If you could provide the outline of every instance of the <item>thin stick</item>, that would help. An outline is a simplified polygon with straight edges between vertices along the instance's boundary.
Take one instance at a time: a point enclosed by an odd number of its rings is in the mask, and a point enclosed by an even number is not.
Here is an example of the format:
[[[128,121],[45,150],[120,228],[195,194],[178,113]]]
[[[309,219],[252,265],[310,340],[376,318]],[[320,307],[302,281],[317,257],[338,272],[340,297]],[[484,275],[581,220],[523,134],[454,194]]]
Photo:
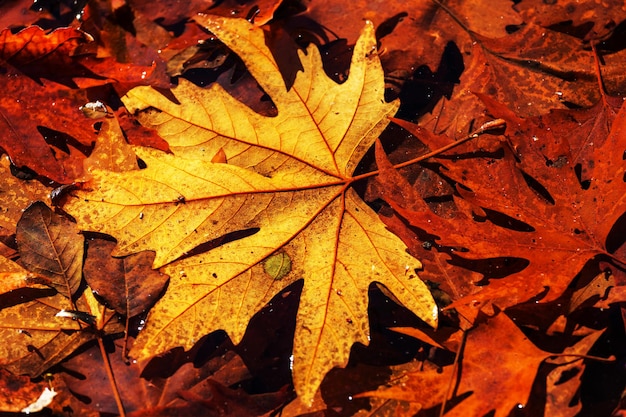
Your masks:
[[[559,354],[553,354],[549,355],[550,358],[555,357],[574,357],[578,359],[587,359],[602,362],[612,363],[616,361],[616,358],[613,357],[605,358],[594,356],[579,354],[575,354],[561,353]]]
[[[485,123],[465,137],[451,143],[428,153],[407,161],[392,166],[397,169],[411,165],[440,154],[472,139],[479,137],[480,135],[492,130],[506,126],[505,120],[501,119],[495,119]],[[377,175],[379,174],[379,169],[374,171],[370,172],[353,177],[350,179],[350,183]]]
[[[99,335],[97,338],[104,364],[104,367],[108,377],[116,404],[121,417],[125,417],[126,416],[119,392],[114,376],[111,364],[103,342],[101,337]]]
[[[596,74],[598,84],[602,100],[605,105],[607,101],[605,85],[602,76],[599,55],[594,42],[591,42],[591,45],[594,58],[594,67]]]
[[[478,137],[488,131],[505,126],[506,122],[502,119],[495,119],[484,124],[478,129],[474,131],[465,137],[453,142],[438,149],[408,161],[394,165],[394,168],[398,169],[421,161],[440,154],[461,144],[470,140]]]
[[[461,378],[461,374],[457,375],[459,362],[462,353],[465,347],[467,336],[467,332],[463,330],[463,336],[455,357],[453,368],[447,390],[444,395],[444,398],[442,403],[439,417],[443,417],[445,413],[445,408],[448,398],[451,393],[451,389],[454,385],[453,381],[456,378]]]

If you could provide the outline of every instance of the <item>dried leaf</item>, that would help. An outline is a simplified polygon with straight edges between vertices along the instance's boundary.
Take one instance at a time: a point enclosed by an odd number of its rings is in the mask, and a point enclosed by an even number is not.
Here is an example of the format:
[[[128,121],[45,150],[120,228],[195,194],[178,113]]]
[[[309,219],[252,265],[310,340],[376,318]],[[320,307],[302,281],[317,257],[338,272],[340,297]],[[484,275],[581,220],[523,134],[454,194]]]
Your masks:
[[[35,377],[70,354],[76,348],[93,337],[93,334],[78,331],[80,327],[77,321],[56,317],[57,313],[63,309],[70,310],[72,306],[67,298],[59,294],[51,295],[41,290],[30,290],[38,292],[32,293],[16,292],[3,296],[2,301],[3,307],[0,311],[0,335],[5,342],[0,346],[0,364],[5,368],[16,374],[26,374]]]
[[[594,3],[578,2],[574,0],[570,0],[555,2],[549,2],[537,0],[523,0],[513,6],[526,21],[532,21],[544,27],[554,27],[564,32],[570,32],[586,40],[606,37],[612,30],[616,23],[626,20],[626,11],[621,1],[617,0]]]
[[[36,382],[32,382],[30,378],[23,376],[15,376],[3,369],[0,369],[0,410],[4,413],[16,413],[20,412],[30,404],[34,403],[40,396],[44,389],[48,388],[48,384],[44,381]]]
[[[565,109],[567,104],[571,107],[589,107],[599,101],[600,97],[594,70],[594,56],[591,51],[584,49],[579,40],[566,34],[549,31],[542,27],[530,23],[508,36],[493,39],[476,34],[466,48],[465,61],[466,68],[449,99],[442,99],[431,113],[420,118],[420,124],[438,133],[444,133],[451,137],[461,137],[469,133],[471,126],[478,126],[488,120],[484,112],[485,105],[474,93],[481,93],[512,109],[521,117],[536,116],[553,109]]]
[[[593,280],[583,287],[578,289],[572,294],[569,307],[569,313],[570,313],[582,307],[581,306],[589,304],[593,305],[599,299],[606,298],[609,289],[615,285],[615,281],[612,275],[602,272],[596,276]]]
[[[91,288],[119,313],[132,317],[148,310],[154,303],[163,290],[168,280],[167,276],[151,268],[154,257],[153,253],[143,252],[123,258],[114,258],[109,255],[115,246],[114,242],[107,241],[100,239],[89,239],[87,255],[85,262],[84,271],[85,278]]]
[[[107,170],[115,172],[121,172],[133,170],[138,168],[136,157],[131,146],[127,144],[116,117],[106,117],[103,121],[93,150],[89,157],[84,160],[85,173],[89,173],[93,169]]]
[[[142,369],[138,362],[126,363],[119,347],[108,355],[126,412],[131,416],[186,415],[225,415],[219,410],[229,410],[228,415],[232,415],[233,410],[245,408],[250,416],[262,414],[255,412],[260,408],[268,411],[277,408],[285,399],[284,393],[272,393],[268,395],[248,395],[239,391],[225,387],[245,383],[251,376],[241,358],[231,351],[213,358],[198,366],[191,362],[180,364],[173,375],[144,378],[140,377]],[[106,379],[106,366],[97,347],[92,347],[82,355],[73,357],[63,363],[64,372],[62,376],[70,389],[89,401],[93,408],[101,413],[115,414],[118,408],[109,389],[103,389],[102,381]],[[241,404],[233,405],[233,398],[226,396],[235,393]]]
[[[0,112],[3,117],[1,123],[3,131],[7,132],[0,140],[0,144],[9,155],[16,166],[25,166],[36,170],[39,174],[61,183],[67,183],[82,170],[82,154],[77,146],[88,146],[95,137],[90,122],[81,115],[79,107],[87,101],[85,93],[80,91],[72,91],[62,86],[49,81],[44,81],[42,86],[31,79],[16,72],[9,72],[0,79],[0,87],[4,93],[0,96]],[[63,134],[69,134],[80,143],[59,145],[65,140]],[[38,113],[37,122],[27,115]],[[40,134],[40,126],[49,129]],[[25,97],[22,99],[15,99],[15,97]],[[54,144],[49,145],[46,139]]]
[[[242,238],[235,239],[205,253],[170,264],[162,270],[173,277],[164,298],[154,307],[133,351],[142,359],[179,345],[189,348],[203,335],[214,329],[225,329],[236,343],[240,340],[251,316],[283,288],[301,278],[305,280],[298,316],[294,347],[294,384],[305,402],[310,402],[325,373],[334,366],[345,365],[353,342],[368,343],[367,292],[370,281],[382,282],[404,304],[428,323],[435,325],[438,311],[426,286],[414,274],[420,263],[408,255],[400,240],[386,231],[374,212],[349,187],[355,167],[387,123],[387,117],[397,109],[397,103],[384,103],[382,70],[376,54],[372,23],[368,23],[356,47],[349,79],[340,86],[329,79],[322,70],[319,54],[314,47],[300,55],[304,69],[288,91],[264,40],[263,32],[244,21],[200,16],[196,18],[239,54],[279,110],[276,117],[260,116],[232,98],[217,85],[204,90],[182,80],[170,93],[176,102],[150,88],[134,88],[123,100],[131,112],[138,111],[142,124],[155,128],[168,142],[174,155],[136,147],[137,154],[146,165],[145,169],[119,174],[94,170],[92,179],[63,207],[78,220],[81,229],[110,233],[119,241],[115,256],[143,250],[156,250],[155,267],[174,261],[200,244],[222,238],[233,232],[246,232]],[[276,269],[266,261],[273,255],[281,257],[280,265],[273,277],[265,271]],[[228,164],[210,162],[220,149],[226,153]]]
[[[507,416],[514,407],[526,405],[539,364],[551,354],[537,348],[503,312],[493,317],[469,331],[463,353],[459,377],[453,377],[453,366],[447,366],[441,371],[434,369],[407,373],[392,382],[393,386],[358,395],[407,401],[420,404],[426,409],[442,403],[444,395],[450,390],[449,384],[458,381],[458,386],[453,387],[455,395],[463,400],[446,413],[446,417],[465,416],[482,416],[495,409],[495,417]]]
[[[41,201],[47,204],[51,204],[49,196],[50,190],[37,181],[26,181],[20,180],[12,175],[10,171],[10,161],[4,154],[0,160],[0,176],[2,180],[0,183],[0,222],[0,226],[11,234],[15,233],[15,227],[17,223],[22,215],[24,209],[36,201]]]
[[[545,413],[548,415],[562,417],[576,416],[583,407],[578,397],[579,393],[582,375],[586,367],[585,363],[581,358],[577,358],[576,355],[584,355],[588,354],[590,350],[605,330],[596,330],[588,329],[588,334],[574,345],[565,349],[563,354],[573,356],[561,356],[550,359],[546,362],[559,365],[556,369],[552,370],[548,375],[546,379],[547,383],[546,404]]]
[[[626,148],[623,130],[626,126],[626,107],[622,107],[612,124],[607,136],[594,136],[591,141],[584,133],[571,134],[581,124],[577,119],[578,113],[570,110],[568,122],[559,115],[520,119],[493,102],[486,100],[494,113],[503,115],[507,121],[506,137],[511,146],[503,147],[503,157],[464,158],[444,161],[446,175],[462,185],[456,188],[460,197],[454,200],[459,209],[454,219],[445,219],[432,212],[417,193],[391,167],[382,154],[378,153],[383,195],[400,215],[416,226],[441,239],[440,244],[468,250],[457,255],[465,259],[480,259],[506,257],[526,260],[529,266],[500,280],[493,280],[477,294],[469,295],[457,303],[480,305],[486,301],[494,301],[503,308],[525,301],[549,289],[543,300],[550,301],[559,296],[588,260],[598,255],[615,256],[617,264],[625,262],[611,252],[616,249],[607,247],[607,240],[612,228],[626,210],[626,188],[622,150]],[[436,147],[446,138],[422,132],[421,137]],[[603,108],[596,108],[596,120],[606,120]],[[589,180],[580,177],[580,165],[585,166]],[[585,149],[590,142],[595,144],[589,151]]]
[[[21,288],[35,288],[44,289],[51,285],[50,280],[42,276],[29,272],[21,267],[16,263],[4,257],[0,256],[0,294],[15,290]]]
[[[16,238],[21,256],[20,263],[31,271],[35,271],[49,279],[53,287],[61,294],[68,298],[72,297],[79,287],[82,276],[82,270],[84,247],[83,238],[75,224],[63,217],[52,212],[44,203],[36,202],[27,208],[17,226]]]

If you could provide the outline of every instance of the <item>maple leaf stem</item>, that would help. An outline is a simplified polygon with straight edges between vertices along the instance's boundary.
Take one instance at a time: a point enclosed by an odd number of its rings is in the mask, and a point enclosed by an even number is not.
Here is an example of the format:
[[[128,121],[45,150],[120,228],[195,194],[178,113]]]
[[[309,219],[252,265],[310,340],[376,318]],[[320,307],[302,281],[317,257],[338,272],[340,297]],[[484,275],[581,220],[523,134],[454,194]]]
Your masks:
[[[594,68],[596,75],[599,89],[602,101],[606,107],[607,105],[606,90],[603,79],[600,66],[600,60],[596,45],[594,42],[591,42],[591,46],[593,54],[594,60]]]
[[[114,398],[119,412],[120,417],[124,417],[126,416],[122,401],[119,392],[114,376],[111,364],[105,347],[103,341],[101,337],[97,337],[97,339],[104,365],[105,370],[110,383]]]
[[[450,378],[442,403],[440,411],[440,417],[442,417],[445,413],[446,404],[449,396],[456,390],[460,381],[460,373],[458,373],[459,367],[459,362],[461,358],[462,353],[465,348],[467,340],[467,332],[462,330],[462,338],[456,353],[453,365],[453,370],[451,374]]]
[[[612,363],[616,361],[616,358],[612,356],[608,358],[599,357],[595,356],[580,354],[574,354],[563,353],[559,354],[553,354],[549,356],[550,358],[557,357],[573,357],[577,359],[575,360],[582,359],[587,359],[602,362]]]
[[[504,127],[506,124],[505,120],[501,119],[495,119],[481,125],[480,127],[466,136],[449,144],[430,152],[410,160],[398,164],[392,165],[396,170],[422,161],[447,151],[459,145],[472,139],[477,138],[482,134],[487,133],[490,131]],[[350,179],[350,183],[377,175],[379,174],[379,170],[375,170],[364,174],[353,177]]]

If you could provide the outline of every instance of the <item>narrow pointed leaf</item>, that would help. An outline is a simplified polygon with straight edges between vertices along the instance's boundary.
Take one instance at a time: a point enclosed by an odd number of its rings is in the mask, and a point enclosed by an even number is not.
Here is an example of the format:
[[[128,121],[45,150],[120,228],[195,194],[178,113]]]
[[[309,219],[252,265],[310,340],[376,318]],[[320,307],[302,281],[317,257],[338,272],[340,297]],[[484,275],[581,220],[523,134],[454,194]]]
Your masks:
[[[48,279],[28,271],[21,267],[16,263],[0,255],[0,294],[12,291],[21,288],[34,288],[45,289],[52,284]]]

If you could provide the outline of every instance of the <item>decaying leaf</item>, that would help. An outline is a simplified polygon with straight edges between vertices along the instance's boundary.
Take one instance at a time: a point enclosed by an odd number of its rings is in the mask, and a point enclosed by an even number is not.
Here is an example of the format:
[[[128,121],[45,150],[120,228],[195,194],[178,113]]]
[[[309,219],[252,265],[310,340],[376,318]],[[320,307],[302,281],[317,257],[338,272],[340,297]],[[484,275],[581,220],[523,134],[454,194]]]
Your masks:
[[[561,356],[548,359],[547,362],[558,366],[549,373],[546,378],[547,386],[545,414],[550,416],[565,417],[578,415],[582,407],[579,389],[583,372],[587,364],[577,355],[586,355],[605,330],[595,330],[582,328],[587,334],[578,342],[572,346],[565,349],[563,353],[570,356]]]
[[[38,200],[50,205],[50,200],[49,196],[50,190],[44,186],[39,182],[34,180],[26,181],[21,180],[11,175],[10,168],[10,162],[7,156],[4,154],[0,160],[0,176],[2,180],[0,183],[0,206],[2,209],[0,212],[0,227],[11,233],[15,233],[15,228],[17,223],[22,215],[22,211],[32,203]]]
[[[11,297],[5,295],[2,300],[3,304],[0,314],[0,337],[5,341],[0,348],[0,364],[6,369],[16,374],[27,374],[33,377],[37,376],[51,366],[57,363],[83,343],[93,338],[93,334],[85,332],[79,332],[80,328],[79,322],[55,316],[61,310],[72,310],[72,306],[67,298],[59,294],[50,295],[51,290],[30,290],[34,292],[13,293]]]
[[[130,145],[127,144],[125,140],[117,118],[111,117],[107,117],[102,120],[102,124],[93,150],[89,157],[83,161],[84,170],[87,176],[92,169],[108,170],[111,171],[120,172],[138,169],[136,157]]]
[[[204,90],[182,80],[169,97],[149,88],[135,88],[123,100],[128,110],[140,112],[139,119],[145,125],[156,129],[169,143],[173,156],[145,148],[134,149],[147,168],[123,173],[93,170],[93,177],[63,207],[76,218],[81,229],[109,233],[118,240],[117,256],[148,249],[156,251],[155,268],[171,263],[162,270],[172,277],[167,293],[153,308],[132,352],[142,359],[179,345],[189,348],[203,335],[215,329],[225,329],[236,343],[241,339],[249,318],[279,291],[295,281],[304,278],[293,351],[294,385],[305,402],[310,402],[326,371],[346,363],[353,342],[368,343],[367,292],[370,281],[382,282],[405,305],[432,326],[437,322],[437,308],[426,286],[415,275],[420,263],[406,253],[403,243],[385,229],[374,213],[350,187],[355,167],[397,108],[397,103],[384,103],[382,70],[376,53],[373,25],[368,22],[355,48],[349,79],[340,86],[329,79],[322,70],[319,54],[314,47],[300,55],[304,69],[289,91],[264,41],[263,32],[245,21],[201,16],[196,18],[238,54],[277,106],[277,117],[260,116],[232,98],[219,85]],[[248,236],[230,241],[206,253],[172,262],[200,244],[246,230]],[[220,149],[226,154],[228,163],[210,162]],[[281,255],[279,262],[267,258]]]
[[[31,381],[30,378],[23,376],[16,376],[3,369],[0,372],[0,411],[4,413],[18,413],[36,401],[40,396],[44,389],[48,388],[46,381],[41,381],[37,383]]]
[[[125,258],[114,258],[109,255],[115,246],[114,242],[94,238],[88,240],[87,257],[85,261],[84,272],[85,278],[90,287],[110,305],[113,309],[129,318],[146,311],[151,307],[166,285],[168,277],[158,271],[151,269],[154,253],[146,252],[130,255]]]
[[[78,295],[77,291],[81,283],[83,260],[83,238],[77,232],[76,225],[65,218],[54,213],[44,203],[36,202],[26,209],[17,227],[17,240],[21,266],[6,260],[0,262],[0,276],[15,279],[5,283],[9,291],[0,295],[0,336],[4,342],[0,347],[0,364],[6,369],[16,374],[27,374],[34,378],[62,360],[80,346],[96,336],[95,331],[85,331],[86,326],[106,334],[118,333],[122,328],[114,313],[97,302],[89,289]]]
[[[21,255],[20,262],[30,270],[35,271],[48,278],[56,290],[66,297],[71,298],[78,289],[82,276],[84,241],[75,224],[65,218],[54,213],[44,203],[36,202],[27,208],[18,224],[16,238]]]
[[[4,75],[0,80],[0,86],[3,92],[0,96],[0,124],[6,133],[0,139],[0,144],[18,167],[27,166],[40,174],[60,183],[70,182],[81,170],[83,154],[94,138],[92,122],[80,115],[79,107],[88,101],[86,91],[68,87],[59,80],[52,81],[40,79],[43,70],[52,66],[69,68],[69,54],[76,48],[78,44],[87,40],[89,35],[74,29],[60,30],[47,35],[40,27],[31,27],[14,34],[9,30],[0,31],[0,39],[5,46],[2,51],[0,64]],[[71,141],[66,140],[68,135],[72,137]]]
[[[268,412],[279,408],[289,397],[290,393],[285,389],[277,389],[273,392],[264,391],[258,394],[247,394],[245,388],[254,377],[242,358],[230,349],[231,342],[226,339],[217,351],[208,356],[205,348],[178,355],[172,355],[166,358],[159,358],[154,362],[167,362],[156,366],[152,363],[145,368],[136,361],[128,362],[119,341],[112,344],[108,352],[108,357],[127,415],[136,417],[143,416],[201,415],[206,416],[266,416]],[[70,357],[62,362],[62,371],[58,374],[72,391],[102,414],[117,414],[117,405],[109,390],[101,382],[107,379],[106,365],[97,346],[92,346],[82,354]]]

